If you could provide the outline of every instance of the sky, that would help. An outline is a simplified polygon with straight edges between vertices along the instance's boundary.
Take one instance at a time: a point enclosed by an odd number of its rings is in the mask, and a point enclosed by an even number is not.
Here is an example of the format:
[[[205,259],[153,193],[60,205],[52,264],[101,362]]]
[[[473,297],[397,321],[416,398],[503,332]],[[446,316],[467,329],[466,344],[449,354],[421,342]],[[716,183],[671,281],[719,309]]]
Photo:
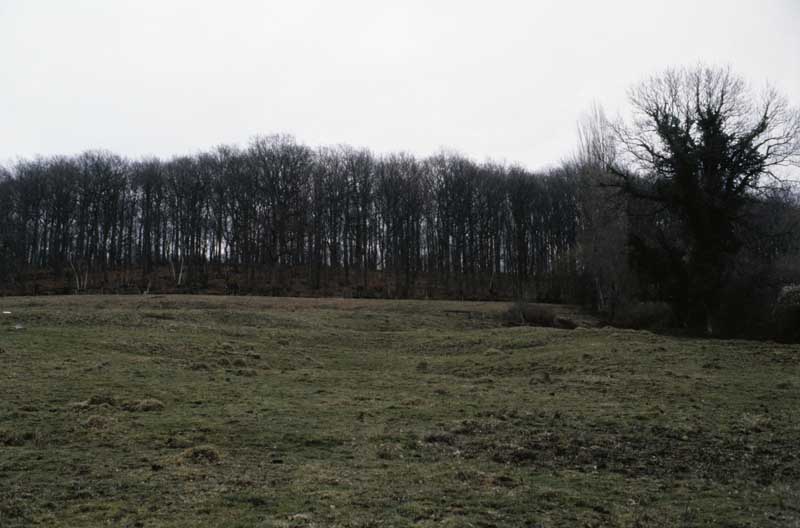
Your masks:
[[[800,99],[800,0],[557,0],[553,1],[349,0],[250,0],[0,0],[0,164],[38,155],[71,154],[99,147],[131,158],[191,154],[223,143],[244,145],[256,134],[286,133],[311,146],[347,144],[381,153],[403,151],[425,156],[447,148],[475,159],[518,163],[535,170],[556,165],[576,151],[576,122],[596,102],[610,115],[626,116],[628,88],[668,68],[704,63],[729,67],[758,87],[768,82],[798,106]]]

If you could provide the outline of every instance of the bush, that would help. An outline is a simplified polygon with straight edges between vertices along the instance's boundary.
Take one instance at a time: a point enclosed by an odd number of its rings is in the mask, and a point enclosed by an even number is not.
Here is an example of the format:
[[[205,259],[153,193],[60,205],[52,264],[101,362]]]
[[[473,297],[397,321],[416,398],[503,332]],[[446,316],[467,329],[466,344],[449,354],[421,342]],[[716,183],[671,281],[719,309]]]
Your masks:
[[[800,284],[795,283],[784,286],[780,291],[775,304],[771,312],[770,323],[770,337],[777,340],[787,342],[800,342]]]
[[[760,268],[752,265],[752,269],[738,269],[727,288],[723,291],[718,318],[721,335],[728,337],[767,339],[786,342],[800,342],[800,289],[797,284],[800,279],[800,270],[796,269],[783,270],[777,267]]]
[[[532,304],[525,302],[516,302],[505,314],[505,319],[510,323],[515,324],[546,327],[552,327],[557,326],[555,312],[548,306],[537,304]]]
[[[669,328],[674,323],[674,315],[671,309],[667,303],[659,302],[638,302],[624,305],[618,309],[613,320],[610,322],[615,326],[643,330],[657,330]]]
[[[781,305],[776,308],[772,320],[772,326],[770,336],[774,339],[785,342],[797,343],[800,342],[800,304],[796,305]]]

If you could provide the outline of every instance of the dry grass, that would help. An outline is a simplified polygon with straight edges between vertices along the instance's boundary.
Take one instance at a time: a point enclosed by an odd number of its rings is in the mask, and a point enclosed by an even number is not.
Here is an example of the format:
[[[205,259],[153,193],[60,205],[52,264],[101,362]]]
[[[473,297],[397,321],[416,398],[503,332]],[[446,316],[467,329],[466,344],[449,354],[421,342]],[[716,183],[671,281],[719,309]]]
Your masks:
[[[126,401],[121,405],[124,410],[135,412],[142,412],[161,411],[166,407],[163,402],[157,399],[146,399],[130,401]]]
[[[570,307],[551,306],[555,316],[581,323],[573,330],[504,324],[508,304],[488,303],[151,296],[119,297],[0,298],[25,332],[1,330],[0,409],[0,523],[1,527],[146,526],[452,526],[785,527],[799,524],[800,457],[796,448],[800,432],[800,346],[671,338],[640,331],[597,328]]]
[[[82,423],[86,428],[94,430],[103,430],[107,429],[117,421],[113,418],[108,416],[100,415],[91,415],[82,422]]]
[[[206,463],[215,464],[221,462],[222,456],[218,448],[212,445],[201,445],[186,449],[178,456],[178,461],[182,463]]]

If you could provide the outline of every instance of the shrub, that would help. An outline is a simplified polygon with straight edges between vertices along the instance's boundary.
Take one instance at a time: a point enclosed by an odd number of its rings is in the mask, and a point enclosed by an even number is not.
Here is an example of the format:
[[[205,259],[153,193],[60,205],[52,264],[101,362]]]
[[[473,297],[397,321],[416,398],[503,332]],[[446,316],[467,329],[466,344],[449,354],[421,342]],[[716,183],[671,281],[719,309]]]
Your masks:
[[[516,302],[505,314],[505,318],[509,323],[534,326],[549,327],[557,326],[555,312],[548,306],[523,302]]]
[[[790,284],[782,287],[779,293],[777,300],[778,304],[787,305],[796,305],[800,306],[800,284]]]
[[[782,271],[776,268],[760,268],[754,267],[753,270],[739,270],[723,293],[718,318],[721,334],[730,337],[769,339],[787,342],[800,342],[800,288],[797,283],[800,278],[800,270]]]
[[[624,305],[618,309],[612,322],[614,326],[644,330],[653,330],[664,329],[670,327],[674,320],[674,315],[671,309],[667,303],[659,302],[639,302]]]
[[[780,341],[796,343],[800,341],[800,304],[796,305],[780,305],[776,307],[773,315],[770,336],[771,337]]]

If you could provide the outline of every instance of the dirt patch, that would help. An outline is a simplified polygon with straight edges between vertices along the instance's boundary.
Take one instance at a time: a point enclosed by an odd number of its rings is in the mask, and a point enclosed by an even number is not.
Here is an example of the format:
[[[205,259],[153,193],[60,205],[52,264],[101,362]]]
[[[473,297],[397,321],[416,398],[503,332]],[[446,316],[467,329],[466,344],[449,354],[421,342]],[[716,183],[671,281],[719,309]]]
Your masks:
[[[796,439],[771,435],[771,442],[759,442],[759,447],[755,448],[753,435],[764,433],[770,423],[762,417],[746,415],[741,418],[741,435],[723,437],[700,430],[681,431],[658,425],[634,424],[623,427],[594,424],[576,425],[580,422],[560,415],[544,419],[537,427],[520,427],[519,419],[482,424],[473,421],[460,424],[449,431],[429,434],[424,438],[430,446],[444,445],[449,449],[456,448],[467,458],[487,458],[497,463],[532,466],[541,469],[592,472],[599,469],[633,477],[712,479],[721,482],[749,481],[764,485],[779,481],[795,481],[800,475],[800,456],[793,447]]]

